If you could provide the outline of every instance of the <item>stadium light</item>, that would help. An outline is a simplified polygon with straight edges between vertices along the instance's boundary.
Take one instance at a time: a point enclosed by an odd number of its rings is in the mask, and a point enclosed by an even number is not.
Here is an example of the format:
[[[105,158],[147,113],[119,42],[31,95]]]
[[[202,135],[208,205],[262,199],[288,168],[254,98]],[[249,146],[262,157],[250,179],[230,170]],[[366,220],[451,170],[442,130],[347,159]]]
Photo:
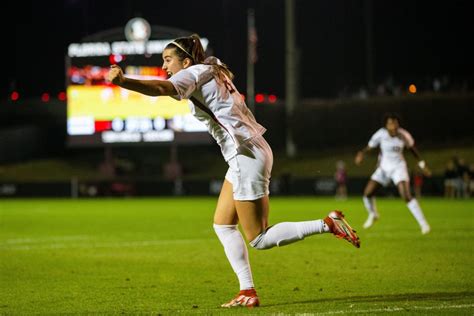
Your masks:
[[[264,95],[259,93],[260,94],[256,94],[255,97],[255,102],[258,103],[263,103],[265,99],[265,96]]]
[[[278,100],[277,99],[276,95],[270,94],[268,97],[269,104],[270,103],[274,103]]]
[[[50,100],[50,96],[49,93],[46,92],[42,94],[41,99],[43,102],[47,102]]]
[[[13,91],[10,96],[11,101],[17,101],[19,98],[19,93],[17,91]]]
[[[417,91],[416,85],[414,84],[410,84],[408,89],[411,94],[415,94]]]
[[[66,93],[64,91],[60,91],[62,92],[59,92],[57,98],[59,99],[57,100],[64,101],[65,101],[67,97]]]

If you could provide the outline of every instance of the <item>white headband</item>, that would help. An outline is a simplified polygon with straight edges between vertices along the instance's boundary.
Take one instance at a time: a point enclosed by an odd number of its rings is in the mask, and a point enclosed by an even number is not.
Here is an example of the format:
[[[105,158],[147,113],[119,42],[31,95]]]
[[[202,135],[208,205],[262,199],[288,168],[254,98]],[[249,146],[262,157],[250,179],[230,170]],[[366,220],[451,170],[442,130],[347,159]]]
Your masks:
[[[179,48],[189,56],[190,56],[193,61],[194,61],[194,60],[193,56],[186,51],[181,45],[174,41],[170,44],[173,44]]]

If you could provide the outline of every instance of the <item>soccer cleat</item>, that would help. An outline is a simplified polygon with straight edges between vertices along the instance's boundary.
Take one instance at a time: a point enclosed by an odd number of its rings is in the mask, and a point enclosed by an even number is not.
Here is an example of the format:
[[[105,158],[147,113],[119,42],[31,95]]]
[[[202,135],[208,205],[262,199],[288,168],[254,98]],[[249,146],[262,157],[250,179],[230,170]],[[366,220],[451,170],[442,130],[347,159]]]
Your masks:
[[[421,233],[425,235],[426,234],[428,234],[431,230],[430,226],[429,224],[425,224],[421,226]]]
[[[333,234],[338,238],[344,239],[348,241],[353,244],[356,248],[360,248],[360,243],[359,238],[356,233],[347,222],[344,218],[344,216],[341,211],[337,210],[330,212],[326,218],[324,218],[324,221],[328,226]]]
[[[370,227],[378,220],[379,216],[375,214],[371,213],[368,217],[366,221],[363,226],[364,229],[366,229]]]
[[[259,299],[255,290],[255,289],[251,288],[253,289],[242,290],[238,293],[236,297],[229,302],[221,305],[221,307],[231,308],[232,307],[246,307],[250,308],[257,307],[260,305]]]

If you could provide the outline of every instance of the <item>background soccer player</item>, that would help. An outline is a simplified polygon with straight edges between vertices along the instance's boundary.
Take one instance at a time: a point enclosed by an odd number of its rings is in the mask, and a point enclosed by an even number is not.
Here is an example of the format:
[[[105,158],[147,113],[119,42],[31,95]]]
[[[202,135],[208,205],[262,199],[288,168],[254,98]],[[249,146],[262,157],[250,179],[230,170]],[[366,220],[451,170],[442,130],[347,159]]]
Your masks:
[[[387,186],[391,181],[397,186],[400,196],[407,202],[407,206],[417,221],[421,228],[421,233],[426,234],[430,232],[430,227],[416,198],[413,198],[410,189],[407,165],[403,155],[404,146],[408,148],[418,160],[418,165],[425,175],[430,177],[431,173],[424,160],[422,160],[417,149],[416,149],[414,140],[409,132],[399,126],[400,119],[395,113],[387,113],[384,118],[384,127],[380,128],[371,138],[367,146],[358,152],[355,158],[355,162],[358,166],[363,160],[364,154],[378,147],[380,148],[380,153],[377,168],[366,185],[364,192],[363,201],[366,208],[369,214],[363,228],[370,228],[379,217],[375,201],[375,193],[380,186]]]
[[[167,45],[163,53],[163,68],[171,78],[167,80],[136,80],[125,77],[120,67],[113,65],[106,79],[117,85],[151,96],[166,95],[190,100],[189,105],[194,116],[208,126],[209,132],[220,146],[223,156],[229,167],[219,197],[214,217],[214,229],[223,246],[227,257],[240,282],[240,291],[236,297],[222,307],[245,306],[251,307],[259,305],[259,299],[255,290],[245,242],[237,226],[239,222],[251,246],[257,249],[268,249],[273,247],[286,245],[303,239],[307,236],[329,232],[347,240],[359,248],[359,239],[339,211],[330,212],[326,219],[301,222],[284,222],[272,226],[268,226],[269,204],[269,183],[273,160],[272,150],[262,135],[265,131],[264,127],[257,123],[232,81],[233,75],[227,66],[214,57],[205,58],[203,48],[197,34],[189,37],[179,38]]]

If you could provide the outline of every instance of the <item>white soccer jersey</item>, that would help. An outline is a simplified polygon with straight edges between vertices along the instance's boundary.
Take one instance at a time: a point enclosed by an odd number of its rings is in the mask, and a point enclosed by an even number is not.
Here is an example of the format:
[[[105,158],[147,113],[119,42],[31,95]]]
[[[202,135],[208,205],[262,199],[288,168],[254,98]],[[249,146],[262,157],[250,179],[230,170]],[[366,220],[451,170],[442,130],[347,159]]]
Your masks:
[[[381,168],[387,170],[395,168],[400,165],[407,166],[403,154],[403,150],[405,146],[408,148],[412,147],[414,144],[414,140],[408,131],[398,127],[398,132],[396,136],[392,137],[389,133],[386,128],[380,128],[371,138],[369,141],[368,146],[372,148],[380,147],[379,164]]]
[[[237,154],[240,146],[255,137],[263,134],[266,130],[264,127],[257,123],[253,115],[246,105],[240,94],[229,79],[224,83],[219,84],[211,73],[212,65],[198,64],[189,67],[180,71],[168,79],[174,86],[178,93],[178,97],[190,100],[189,105],[193,115],[207,126],[209,132],[220,146],[225,160],[228,160]]]

